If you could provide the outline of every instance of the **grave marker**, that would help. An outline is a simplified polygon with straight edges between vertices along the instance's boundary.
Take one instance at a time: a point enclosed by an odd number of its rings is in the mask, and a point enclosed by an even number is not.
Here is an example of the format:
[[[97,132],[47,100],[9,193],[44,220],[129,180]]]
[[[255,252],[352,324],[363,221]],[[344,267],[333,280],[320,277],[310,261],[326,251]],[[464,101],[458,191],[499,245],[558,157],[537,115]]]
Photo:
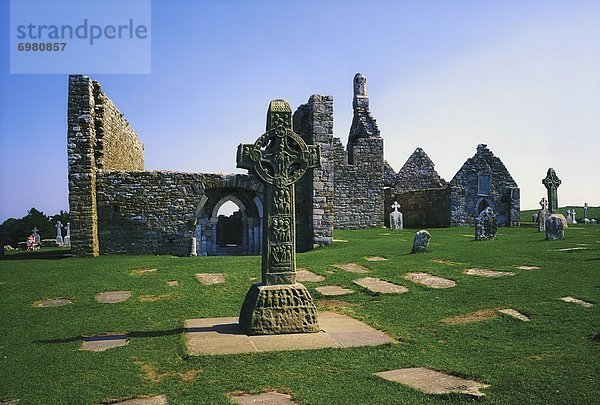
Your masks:
[[[561,180],[557,176],[553,168],[549,168],[547,172],[547,176],[542,181],[543,185],[546,187],[548,196],[548,204],[550,213],[555,213],[558,211],[558,207],[557,188],[561,185]]]
[[[237,167],[247,169],[265,185],[264,198],[262,270],[262,282],[253,284],[247,294],[242,307],[239,320],[241,328],[250,335],[313,332],[319,332],[316,315],[316,308],[308,291],[302,284],[296,282],[295,200],[294,185],[308,169],[320,167],[320,150],[318,146],[307,145],[301,137],[292,131],[292,110],[285,100],[271,100],[267,115],[266,133],[259,137],[254,144],[242,144],[238,146],[237,157]]]

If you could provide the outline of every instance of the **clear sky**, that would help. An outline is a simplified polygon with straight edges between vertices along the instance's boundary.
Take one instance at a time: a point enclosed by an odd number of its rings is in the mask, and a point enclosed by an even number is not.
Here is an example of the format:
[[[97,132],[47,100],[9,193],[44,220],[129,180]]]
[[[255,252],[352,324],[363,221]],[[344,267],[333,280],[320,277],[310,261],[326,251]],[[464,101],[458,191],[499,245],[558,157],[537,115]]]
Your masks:
[[[145,145],[146,169],[200,172],[235,172],[236,145],[253,141],[264,131],[266,109],[271,98],[286,98],[294,109],[315,92],[334,96],[334,135],[346,143],[352,116],[352,78],[357,71],[367,75],[371,111],[378,122],[385,145],[385,158],[398,171],[416,147],[422,147],[434,162],[440,175],[449,181],[482,142],[504,162],[521,189],[521,208],[536,208],[545,191],[541,180],[552,166],[562,180],[558,197],[561,205],[600,205],[600,183],[598,172],[600,153],[600,1],[449,0],[445,1],[152,1],[152,73],[147,75],[92,75],[125,115]],[[49,214],[68,209],[66,133],[67,75],[10,75],[9,70],[9,1],[0,0],[0,220],[22,216],[33,206]]]

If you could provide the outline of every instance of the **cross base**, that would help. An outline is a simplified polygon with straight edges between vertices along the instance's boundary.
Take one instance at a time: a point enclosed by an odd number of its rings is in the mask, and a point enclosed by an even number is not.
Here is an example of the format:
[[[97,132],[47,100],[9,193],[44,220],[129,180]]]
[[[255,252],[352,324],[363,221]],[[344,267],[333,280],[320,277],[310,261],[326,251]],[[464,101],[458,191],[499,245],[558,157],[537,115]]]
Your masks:
[[[309,291],[301,283],[276,285],[267,285],[260,283],[255,283],[250,287],[243,304],[239,319],[239,325],[244,332],[249,335],[264,335],[319,332],[320,330],[317,322],[316,309]]]

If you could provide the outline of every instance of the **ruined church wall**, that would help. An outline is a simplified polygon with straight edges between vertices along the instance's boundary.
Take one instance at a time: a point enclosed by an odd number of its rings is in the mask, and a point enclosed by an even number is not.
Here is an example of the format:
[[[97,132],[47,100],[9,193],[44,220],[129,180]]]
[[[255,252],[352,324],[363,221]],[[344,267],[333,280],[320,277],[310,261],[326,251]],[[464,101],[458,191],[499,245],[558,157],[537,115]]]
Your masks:
[[[333,148],[332,144],[333,134],[333,100],[332,96],[314,95],[309,98],[307,103],[300,106],[294,114],[294,132],[298,133],[307,144],[319,145],[321,152],[321,167],[310,170],[295,184],[295,194],[297,251],[307,251],[316,246],[331,244],[333,237],[334,213],[334,187]]]
[[[95,154],[96,164],[98,169],[109,170],[117,170],[134,171],[144,170],[144,148],[142,143],[137,134],[119,110],[108,96],[103,92],[99,83],[93,80],[94,92],[94,100],[96,139]]]
[[[402,193],[396,194],[394,200],[398,202],[401,206],[400,210],[403,215],[404,228],[421,228],[450,227],[450,190],[447,188],[437,188],[433,189],[415,190]],[[391,211],[391,207],[388,213],[388,218]]]
[[[359,138],[354,141],[352,151],[354,164],[349,164],[348,154],[338,138],[333,138],[334,161],[335,205],[334,209],[335,215],[334,227],[338,229],[354,229],[374,227],[382,227],[384,223],[384,175],[383,138]]]
[[[97,195],[99,250],[101,254],[130,253],[151,254],[169,254],[179,256],[189,256],[191,252],[192,237],[196,229],[197,212],[202,198],[210,189],[248,190],[259,196],[262,192],[262,188],[256,180],[246,175],[230,175],[153,171],[126,172],[122,171],[99,171],[97,175]],[[210,231],[201,237],[211,239]]]

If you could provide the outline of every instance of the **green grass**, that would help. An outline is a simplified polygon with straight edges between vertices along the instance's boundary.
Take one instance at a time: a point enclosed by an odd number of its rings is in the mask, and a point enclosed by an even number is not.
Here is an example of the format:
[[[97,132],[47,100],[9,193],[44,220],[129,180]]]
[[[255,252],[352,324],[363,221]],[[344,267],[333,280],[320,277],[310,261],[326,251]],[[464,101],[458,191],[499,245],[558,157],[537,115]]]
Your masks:
[[[22,404],[85,404],[144,395],[167,394],[170,404],[226,404],[228,392],[276,389],[288,392],[301,404],[413,404],[473,402],[469,397],[427,395],[371,375],[376,372],[398,368],[423,366],[471,378],[491,385],[481,403],[504,404],[596,404],[600,393],[600,226],[568,227],[564,240],[550,242],[532,228],[501,228],[496,241],[474,242],[471,228],[433,229],[430,253],[409,255],[414,231],[377,229],[335,232],[336,239],[349,240],[299,255],[297,264],[327,278],[323,283],[305,283],[318,303],[323,298],[313,289],[320,285],[342,285],[358,292],[337,298],[350,304],[336,309],[382,330],[399,340],[400,344],[358,348],[199,357],[186,356],[182,329],[185,318],[236,316],[253,277],[259,277],[260,257],[217,257],[175,258],[167,256],[109,256],[87,259],[33,260],[0,260],[0,399],[19,398]],[[373,270],[368,275],[408,286],[410,292],[399,295],[373,294],[353,284],[352,280],[364,276],[333,269],[330,264],[355,262]],[[441,319],[482,309],[512,307],[532,317],[529,323],[504,316],[465,325],[440,324]],[[102,352],[78,351],[81,336],[111,331],[130,332],[130,345]],[[443,290],[426,289],[401,278],[408,271],[423,271],[458,281],[456,287]],[[135,293],[128,302],[111,305],[95,303],[95,293],[114,290],[131,290]],[[515,276],[496,279],[472,277],[461,273],[468,267],[515,271]],[[222,285],[202,286],[193,277],[198,272],[225,272],[228,282]],[[32,301],[57,297],[72,298],[75,304],[56,308],[32,308]],[[591,309],[557,300],[568,294],[596,304]],[[140,295],[170,294],[168,301],[140,302]],[[156,268],[160,271],[139,276],[129,275],[134,268]],[[561,252],[556,249],[586,244],[587,250]],[[537,265],[543,269],[531,271],[515,270],[515,265]],[[369,262],[363,258],[369,255],[386,256],[389,261]],[[165,285],[172,278],[182,283],[176,288]]]

